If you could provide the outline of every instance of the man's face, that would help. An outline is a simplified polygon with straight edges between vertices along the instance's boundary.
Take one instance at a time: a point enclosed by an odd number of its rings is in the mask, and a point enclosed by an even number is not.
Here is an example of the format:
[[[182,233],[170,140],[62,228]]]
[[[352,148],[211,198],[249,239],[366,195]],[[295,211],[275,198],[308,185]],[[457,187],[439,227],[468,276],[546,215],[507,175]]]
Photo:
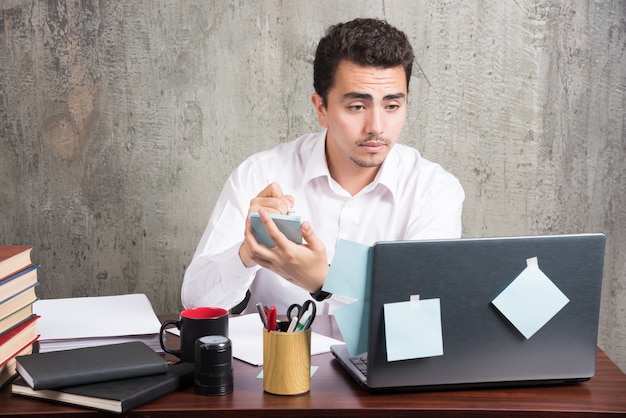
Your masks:
[[[335,77],[335,84],[329,92],[326,108],[321,97],[313,94],[313,102],[317,112],[319,123],[327,129],[326,152],[330,170],[333,175],[333,171],[352,172],[356,169],[368,169],[376,171],[400,136],[406,118],[407,98],[407,90],[405,73],[402,66],[390,68],[364,67],[345,60],[339,64]]]

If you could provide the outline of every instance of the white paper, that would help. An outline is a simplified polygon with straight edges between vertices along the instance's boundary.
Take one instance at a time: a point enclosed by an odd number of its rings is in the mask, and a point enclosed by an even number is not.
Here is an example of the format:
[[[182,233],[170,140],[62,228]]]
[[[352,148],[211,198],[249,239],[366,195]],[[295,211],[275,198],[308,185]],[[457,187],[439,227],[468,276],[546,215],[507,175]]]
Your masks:
[[[229,317],[229,338],[232,343],[232,352],[234,357],[253,365],[259,366],[263,364],[263,326],[260,317],[256,314],[250,314],[246,315]],[[330,352],[330,345],[343,344],[338,340],[312,332],[311,335],[311,355],[320,354]]]
[[[146,295],[142,294],[90,297],[37,300],[33,306],[33,311],[40,316],[36,326],[42,352],[64,349],[140,340],[145,342],[156,351],[162,351],[158,342],[158,336],[161,325]]]

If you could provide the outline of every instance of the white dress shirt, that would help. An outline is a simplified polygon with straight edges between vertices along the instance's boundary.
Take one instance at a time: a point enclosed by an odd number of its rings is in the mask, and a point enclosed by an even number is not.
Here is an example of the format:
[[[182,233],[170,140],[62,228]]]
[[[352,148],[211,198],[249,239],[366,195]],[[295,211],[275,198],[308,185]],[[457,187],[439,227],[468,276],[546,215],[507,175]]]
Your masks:
[[[182,289],[182,302],[185,307],[214,306],[229,309],[239,303],[250,288],[251,298],[245,312],[254,312],[256,302],[276,306],[279,313],[284,313],[290,304],[303,302],[311,297],[308,292],[267,269],[258,266],[246,268],[237,254],[244,237],[245,220],[251,199],[272,182],[277,182],[284,193],[295,197],[294,209],[296,214],[309,221],[314,232],[325,245],[329,261],[331,261],[339,238],[370,245],[378,241],[458,238],[461,234],[461,217],[464,192],[460,182],[440,166],[425,159],[413,148],[398,143],[392,148],[373,182],[353,196],[331,178],[325,156],[325,131],[318,133],[305,135],[291,142],[281,144],[272,149],[252,155],[233,171],[226,182],[191,262],[185,273]],[[328,313],[347,302],[338,294],[318,304],[318,313]]]

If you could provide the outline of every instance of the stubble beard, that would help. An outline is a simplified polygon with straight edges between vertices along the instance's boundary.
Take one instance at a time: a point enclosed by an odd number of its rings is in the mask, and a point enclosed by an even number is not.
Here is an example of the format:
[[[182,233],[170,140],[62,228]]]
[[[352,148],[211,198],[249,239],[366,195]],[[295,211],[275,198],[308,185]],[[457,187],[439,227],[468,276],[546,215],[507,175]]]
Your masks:
[[[358,158],[354,156],[349,158],[359,167],[366,168],[379,167],[384,161],[385,156],[381,156],[377,154],[369,154],[367,159],[365,158]],[[366,138],[358,140],[356,143],[357,147],[359,147],[369,142],[374,141],[382,143],[388,148],[390,142],[388,139],[378,136],[371,135]]]

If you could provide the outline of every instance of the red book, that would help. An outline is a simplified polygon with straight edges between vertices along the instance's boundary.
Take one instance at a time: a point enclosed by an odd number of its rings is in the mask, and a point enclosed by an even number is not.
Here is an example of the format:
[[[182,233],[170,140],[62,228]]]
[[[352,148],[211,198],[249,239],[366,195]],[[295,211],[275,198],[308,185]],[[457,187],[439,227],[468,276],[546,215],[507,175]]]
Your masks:
[[[31,353],[33,348],[31,343],[23,349],[19,351],[6,361],[2,364],[0,364],[0,391],[17,375],[16,366],[17,365],[16,358],[19,355],[27,355]]]
[[[22,246],[0,245],[0,280],[12,275],[17,272],[32,264],[31,259],[31,254],[32,246]]]
[[[39,316],[34,316],[15,327],[0,335],[0,366],[4,363],[18,352],[22,350],[37,340],[38,336],[36,333],[36,322]]]

